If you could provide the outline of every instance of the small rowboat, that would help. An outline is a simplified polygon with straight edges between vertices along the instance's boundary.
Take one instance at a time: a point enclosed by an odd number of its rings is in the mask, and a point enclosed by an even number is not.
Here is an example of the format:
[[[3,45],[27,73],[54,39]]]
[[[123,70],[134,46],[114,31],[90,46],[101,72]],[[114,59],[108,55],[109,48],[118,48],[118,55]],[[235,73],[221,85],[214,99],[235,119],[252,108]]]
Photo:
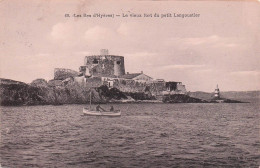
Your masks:
[[[121,116],[121,112],[120,110],[112,111],[98,111],[92,110],[91,105],[91,98],[92,100],[91,94],[92,96],[92,91],[90,91],[90,101],[89,108],[83,108],[83,113],[84,115],[93,116],[107,116],[116,117]]]
[[[109,116],[114,117],[121,116],[121,111],[119,110],[111,112],[109,111],[98,111],[90,110],[86,108],[83,108],[83,113],[84,115],[93,116]]]

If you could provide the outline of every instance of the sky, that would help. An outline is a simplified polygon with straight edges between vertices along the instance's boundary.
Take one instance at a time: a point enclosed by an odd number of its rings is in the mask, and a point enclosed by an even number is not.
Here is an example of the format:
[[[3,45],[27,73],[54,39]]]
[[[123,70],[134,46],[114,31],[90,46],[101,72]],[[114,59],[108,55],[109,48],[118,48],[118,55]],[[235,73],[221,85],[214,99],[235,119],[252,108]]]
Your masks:
[[[181,81],[189,91],[203,91],[212,92],[218,84],[221,91],[241,91],[260,90],[260,1],[254,1],[148,1],[135,1],[69,0],[65,1],[55,0],[29,0],[25,1],[15,0],[0,0],[0,77],[30,83],[33,79],[42,78],[49,80],[54,78],[54,68],[66,68],[78,70],[79,66],[83,65],[85,56],[99,54],[100,49],[108,49],[110,55],[120,55],[125,57],[125,64],[126,72],[134,73],[142,71],[155,79],[164,79],[168,81]],[[73,14],[79,15],[96,13],[105,14],[117,14],[121,17],[109,18],[102,18],[72,17]],[[196,13],[201,17],[184,18],[170,17],[161,18],[161,15],[169,13],[183,14]],[[160,17],[143,18],[131,17],[130,14],[153,14],[158,13]],[[64,17],[69,13],[71,17]],[[122,17],[123,13],[129,17]]]

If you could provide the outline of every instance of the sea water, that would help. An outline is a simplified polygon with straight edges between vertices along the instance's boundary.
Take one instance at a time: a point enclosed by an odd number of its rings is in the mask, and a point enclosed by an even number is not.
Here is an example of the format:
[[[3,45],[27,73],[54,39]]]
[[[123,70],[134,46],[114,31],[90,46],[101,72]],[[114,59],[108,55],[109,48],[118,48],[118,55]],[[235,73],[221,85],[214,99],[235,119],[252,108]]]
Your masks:
[[[39,106],[9,107],[1,107],[1,127],[0,162],[2,167],[258,167],[259,165],[259,105],[255,103],[237,104],[159,104],[146,103],[144,104],[112,104],[115,109],[120,109],[122,113],[122,117],[117,117],[83,116],[82,109],[85,105]],[[109,110],[111,104],[101,106]]]

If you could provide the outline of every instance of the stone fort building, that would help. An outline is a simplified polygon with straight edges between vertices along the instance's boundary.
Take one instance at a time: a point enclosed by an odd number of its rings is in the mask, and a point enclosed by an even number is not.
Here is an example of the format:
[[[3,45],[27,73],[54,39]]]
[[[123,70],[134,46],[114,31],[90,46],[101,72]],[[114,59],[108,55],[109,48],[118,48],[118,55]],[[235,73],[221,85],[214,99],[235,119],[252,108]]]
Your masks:
[[[79,72],[72,72],[66,69],[55,69],[55,80],[65,80],[66,77],[72,77],[82,85],[89,87],[98,87],[102,85],[106,85],[110,88],[116,88],[124,92],[140,92],[144,93],[148,92],[153,95],[179,94],[187,94],[185,87],[181,82],[177,82],[171,81],[168,82],[162,79],[155,79],[145,74],[141,71],[140,73],[125,73],[124,56],[110,55],[107,49],[102,49],[99,55],[86,56],[84,60],[84,65],[79,67]]]
[[[83,72],[86,76],[105,77],[119,77],[123,75],[125,75],[125,68],[124,61],[124,57],[122,56],[109,55],[108,50],[104,49],[102,49],[100,55],[86,56],[84,62],[84,66],[81,66],[80,68],[80,72]]]

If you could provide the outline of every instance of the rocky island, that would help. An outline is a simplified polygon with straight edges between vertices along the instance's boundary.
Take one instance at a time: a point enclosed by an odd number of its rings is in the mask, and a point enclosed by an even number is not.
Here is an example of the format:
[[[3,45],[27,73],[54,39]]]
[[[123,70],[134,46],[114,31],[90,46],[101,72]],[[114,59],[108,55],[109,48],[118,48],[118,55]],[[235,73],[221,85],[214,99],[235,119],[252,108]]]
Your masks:
[[[115,102],[119,103],[128,102],[152,102],[175,103],[207,103],[208,101],[198,98],[189,96],[184,85],[180,82],[170,81],[166,81],[162,79],[154,79],[142,72],[138,73],[125,73],[124,58],[123,56],[109,55],[107,49],[102,49],[100,55],[86,56],[84,61],[84,65],[79,67],[79,71],[69,70],[71,69],[56,68],[54,71],[54,79],[47,81],[44,79],[37,79],[28,84],[21,82],[8,79],[0,79],[0,104],[5,106],[22,105],[46,105],[50,104],[54,105],[67,104],[84,104],[90,102],[90,91],[92,94],[92,103],[104,103]]]

